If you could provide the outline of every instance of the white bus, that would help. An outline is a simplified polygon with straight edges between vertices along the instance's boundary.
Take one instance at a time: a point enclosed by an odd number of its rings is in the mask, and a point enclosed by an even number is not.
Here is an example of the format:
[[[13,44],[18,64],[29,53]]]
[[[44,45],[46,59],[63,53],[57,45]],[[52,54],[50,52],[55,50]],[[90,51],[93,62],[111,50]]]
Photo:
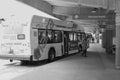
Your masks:
[[[71,22],[62,21],[48,18],[43,17],[35,15],[32,16],[25,21],[24,18],[20,19],[19,17],[19,19],[14,16],[14,18],[6,19],[2,24],[1,28],[1,32],[0,51],[0,58],[4,59],[15,60],[19,60],[23,62],[26,61],[37,61],[47,59],[50,61],[53,61],[55,57],[62,56],[78,52],[87,49],[85,43],[84,45],[85,33],[83,32],[77,31],[73,31],[73,26],[75,25]]]

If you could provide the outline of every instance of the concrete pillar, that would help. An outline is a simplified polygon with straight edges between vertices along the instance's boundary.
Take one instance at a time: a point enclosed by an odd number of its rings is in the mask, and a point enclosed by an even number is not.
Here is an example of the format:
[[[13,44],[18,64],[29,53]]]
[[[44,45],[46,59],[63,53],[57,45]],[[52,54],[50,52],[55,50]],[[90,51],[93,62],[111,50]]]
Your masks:
[[[120,5],[120,0],[116,0],[116,47],[115,60],[115,67],[118,69],[120,69],[120,7],[119,3]]]
[[[111,29],[105,29],[102,34],[102,47],[105,48],[107,53],[111,53],[111,48],[113,44],[113,30]]]
[[[115,61],[116,68],[119,68],[120,70],[120,25],[118,26],[116,26],[116,53],[115,58],[116,56]]]
[[[105,48],[106,46],[106,31],[105,29],[102,33],[102,47]]]
[[[109,55],[111,53],[111,49],[113,44],[113,30],[111,29],[106,29],[106,45],[105,43],[106,47],[105,45],[106,51]]]
[[[115,61],[115,67],[118,69],[120,69],[120,13],[117,13],[116,18],[116,48]]]
[[[115,27],[115,12],[114,11],[110,11],[108,12],[106,18],[107,16],[106,21],[106,45],[105,43],[106,47],[104,48],[106,48],[106,52],[109,54],[112,53],[113,39],[113,31],[115,30],[113,30]]]

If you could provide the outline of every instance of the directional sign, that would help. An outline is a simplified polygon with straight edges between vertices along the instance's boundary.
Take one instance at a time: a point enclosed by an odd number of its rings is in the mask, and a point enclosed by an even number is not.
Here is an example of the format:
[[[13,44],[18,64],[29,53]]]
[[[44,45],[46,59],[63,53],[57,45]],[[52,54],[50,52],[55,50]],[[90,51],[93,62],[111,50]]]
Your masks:
[[[73,19],[88,19],[86,20],[90,19],[93,20],[106,19],[107,18],[105,14],[81,14],[73,16]]]
[[[80,8],[79,13],[78,14],[74,14],[73,17],[73,19],[90,19],[97,20],[102,19],[106,19],[107,15],[106,17],[106,10],[102,8]]]

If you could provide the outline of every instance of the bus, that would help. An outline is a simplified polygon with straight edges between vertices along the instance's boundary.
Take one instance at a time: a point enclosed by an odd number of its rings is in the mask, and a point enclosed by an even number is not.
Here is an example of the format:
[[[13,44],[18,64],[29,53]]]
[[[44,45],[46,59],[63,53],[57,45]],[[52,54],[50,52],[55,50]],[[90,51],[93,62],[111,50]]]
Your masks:
[[[28,61],[38,61],[46,59],[49,61],[52,61],[56,58],[54,57],[64,56],[75,53],[83,51],[87,49],[85,40],[86,36],[85,32],[79,31],[75,31],[74,28],[74,23],[60,20],[43,17],[37,15],[33,15],[29,18],[26,18],[28,20],[24,20],[25,18],[23,18],[21,19],[14,16],[14,18],[7,19],[3,22],[1,26],[1,30],[0,52],[0,58],[3,59],[7,59],[11,61],[16,60],[20,60],[21,62]]]

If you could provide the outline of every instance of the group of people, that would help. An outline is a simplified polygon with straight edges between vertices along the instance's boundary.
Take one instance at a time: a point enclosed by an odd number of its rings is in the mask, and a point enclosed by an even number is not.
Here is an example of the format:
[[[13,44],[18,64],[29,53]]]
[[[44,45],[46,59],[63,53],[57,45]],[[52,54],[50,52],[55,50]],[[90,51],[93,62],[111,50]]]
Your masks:
[[[101,35],[99,34],[94,34],[96,33],[92,34],[91,34],[90,38],[90,42],[93,43],[99,43],[100,41]]]
[[[90,42],[94,43],[97,42],[95,43],[100,43],[101,35],[102,34],[96,33],[89,33],[86,37],[84,43],[85,41],[86,46],[84,47],[88,47],[87,44],[88,46]],[[85,48],[85,51],[84,49],[81,55],[85,57],[87,57],[87,53],[86,55],[87,51],[87,48]]]

